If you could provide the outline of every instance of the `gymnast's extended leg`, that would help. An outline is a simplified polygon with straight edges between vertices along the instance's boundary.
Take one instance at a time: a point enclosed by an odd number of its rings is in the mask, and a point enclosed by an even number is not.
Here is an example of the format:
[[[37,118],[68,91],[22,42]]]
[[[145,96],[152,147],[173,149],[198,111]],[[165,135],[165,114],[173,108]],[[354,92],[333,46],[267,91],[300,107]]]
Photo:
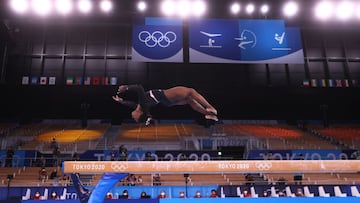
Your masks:
[[[217,112],[217,110],[201,95],[195,90],[193,88],[183,87],[180,86],[178,87],[171,88],[163,91],[165,95],[172,104],[173,105],[182,105],[189,104],[194,110],[199,112],[203,114],[209,119],[218,120],[216,116]]]
[[[206,111],[210,112],[216,115],[217,115],[217,111],[205,98],[194,89],[191,89],[190,87],[190,97],[192,97],[192,99],[199,103],[204,107],[206,108]]]

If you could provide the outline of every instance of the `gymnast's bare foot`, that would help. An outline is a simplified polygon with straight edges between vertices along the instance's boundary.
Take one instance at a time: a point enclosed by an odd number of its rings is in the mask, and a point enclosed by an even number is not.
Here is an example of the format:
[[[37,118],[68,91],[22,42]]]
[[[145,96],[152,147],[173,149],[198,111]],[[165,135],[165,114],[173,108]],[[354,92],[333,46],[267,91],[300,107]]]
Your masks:
[[[213,115],[205,115],[205,118],[209,120],[212,120],[217,121],[220,120],[216,117],[218,116]]]
[[[215,115],[217,115],[217,110],[213,108],[206,108],[206,112],[207,111]]]

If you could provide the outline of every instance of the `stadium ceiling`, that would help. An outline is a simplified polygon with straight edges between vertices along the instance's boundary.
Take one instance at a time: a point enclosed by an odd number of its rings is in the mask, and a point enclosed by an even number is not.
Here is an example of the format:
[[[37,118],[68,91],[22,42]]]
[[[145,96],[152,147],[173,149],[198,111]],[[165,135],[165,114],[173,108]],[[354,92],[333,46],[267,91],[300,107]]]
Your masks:
[[[39,20],[47,23],[54,23],[58,22],[71,23],[77,22],[96,23],[108,22],[117,23],[132,23],[134,18],[149,17],[173,17],[186,19],[193,18],[230,18],[253,19],[284,19],[291,24],[302,25],[325,24],[329,25],[338,24],[360,24],[360,0],[261,0],[3,0],[0,4],[0,16],[2,20],[7,19],[25,21],[34,21]]]

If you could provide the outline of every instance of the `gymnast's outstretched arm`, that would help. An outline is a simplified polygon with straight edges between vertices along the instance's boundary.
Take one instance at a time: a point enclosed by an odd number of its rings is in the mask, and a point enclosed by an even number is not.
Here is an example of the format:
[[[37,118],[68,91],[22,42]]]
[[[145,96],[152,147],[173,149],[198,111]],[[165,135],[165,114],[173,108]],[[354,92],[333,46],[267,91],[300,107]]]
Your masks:
[[[120,85],[118,89],[118,94],[126,91],[135,92],[137,94],[138,100],[138,104],[140,105],[141,109],[142,110],[144,114],[149,115],[149,108],[146,104],[145,97],[145,93],[144,89],[142,85]]]
[[[134,110],[135,109],[136,109],[138,104],[136,102],[125,100],[117,95],[116,95],[112,97],[114,100],[122,104],[123,105],[128,107]]]

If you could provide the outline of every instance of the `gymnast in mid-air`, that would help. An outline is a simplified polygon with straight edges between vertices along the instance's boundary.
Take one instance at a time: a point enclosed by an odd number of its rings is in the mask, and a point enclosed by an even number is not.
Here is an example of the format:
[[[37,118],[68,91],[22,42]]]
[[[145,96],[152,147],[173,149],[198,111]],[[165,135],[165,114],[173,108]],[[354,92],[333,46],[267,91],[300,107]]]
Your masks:
[[[133,119],[137,122],[145,122],[146,125],[148,125],[152,122],[152,118],[150,112],[150,108],[158,104],[163,104],[161,105],[167,106],[184,105],[189,104],[194,110],[203,114],[205,118],[211,120],[218,121],[217,111],[202,95],[198,93],[195,89],[181,86],[177,86],[169,89],[158,89],[150,90],[145,92],[143,87],[140,85],[120,85],[116,95],[112,97],[115,101],[134,109],[131,114]],[[119,94],[126,92],[131,91],[137,93],[138,101],[136,102],[124,100]]]

